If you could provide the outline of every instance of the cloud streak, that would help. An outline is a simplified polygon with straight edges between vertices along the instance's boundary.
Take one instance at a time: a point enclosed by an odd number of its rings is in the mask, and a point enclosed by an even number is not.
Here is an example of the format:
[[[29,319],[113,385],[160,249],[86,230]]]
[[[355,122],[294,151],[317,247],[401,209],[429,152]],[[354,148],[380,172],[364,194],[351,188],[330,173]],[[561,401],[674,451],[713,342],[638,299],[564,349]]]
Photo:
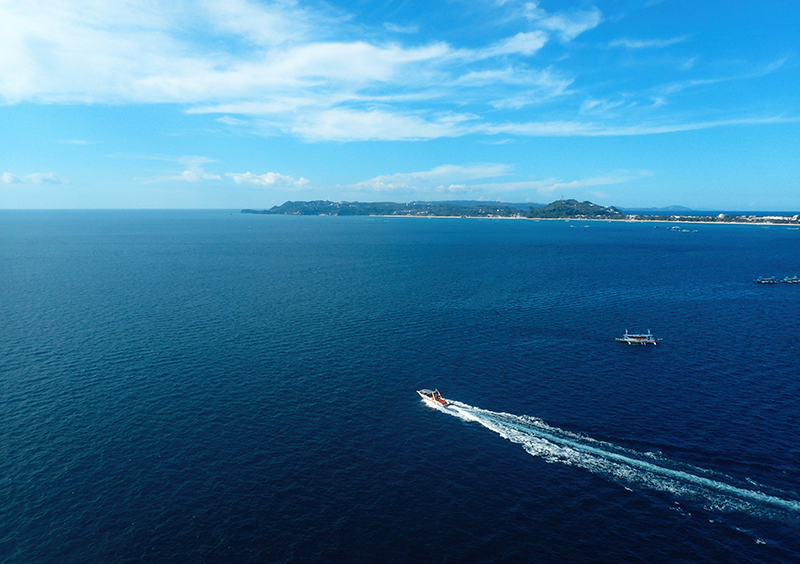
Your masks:
[[[759,125],[785,123],[800,123],[800,118],[792,118],[780,116],[761,118],[747,118],[700,122],[668,124],[652,124],[612,125],[589,122],[567,121],[516,123],[509,123],[497,125],[489,125],[483,128],[485,132],[492,134],[506,134],[536,137],[597,137],[654,135],[735,126]]]

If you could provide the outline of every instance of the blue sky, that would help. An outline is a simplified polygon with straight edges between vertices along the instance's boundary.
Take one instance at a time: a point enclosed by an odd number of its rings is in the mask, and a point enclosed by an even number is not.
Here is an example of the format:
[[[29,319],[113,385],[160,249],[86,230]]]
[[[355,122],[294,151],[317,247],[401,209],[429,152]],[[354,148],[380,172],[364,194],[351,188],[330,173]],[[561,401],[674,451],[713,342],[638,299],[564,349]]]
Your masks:
[[[624,207],[683,205],[697,209],[799,211],[800,203],[800,3],[793,1],[604,0],[600,1],[432,0],[277,1],[249,0],[0,0],[0,208],[264,208],[291,200],[398,201],[471,199],[546,203],[562,197]]]

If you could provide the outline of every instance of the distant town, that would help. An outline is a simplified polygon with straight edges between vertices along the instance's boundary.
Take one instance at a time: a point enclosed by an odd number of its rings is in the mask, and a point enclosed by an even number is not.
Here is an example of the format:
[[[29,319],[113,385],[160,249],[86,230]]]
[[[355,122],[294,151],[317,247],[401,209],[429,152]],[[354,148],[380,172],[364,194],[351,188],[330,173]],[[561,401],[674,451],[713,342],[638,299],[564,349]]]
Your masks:
[[[511,204],[496,202],[464,201],[395,203],[391,202],[333,202],[325,200],[309,201],[290,201],[266,210],[243,209],[241,213],[260,214],[349,216],[458,217],[551,219],[652,221],[675,222],[787,224],[800,225],[800,214],[787,215],[769,214],[717,213],[695,213],[690,209],[677,206],[663,209],[630,210],[620,209],[613,206],[603,206],[586,201],[582,202],[572,199],[554,201],[548,204]]]

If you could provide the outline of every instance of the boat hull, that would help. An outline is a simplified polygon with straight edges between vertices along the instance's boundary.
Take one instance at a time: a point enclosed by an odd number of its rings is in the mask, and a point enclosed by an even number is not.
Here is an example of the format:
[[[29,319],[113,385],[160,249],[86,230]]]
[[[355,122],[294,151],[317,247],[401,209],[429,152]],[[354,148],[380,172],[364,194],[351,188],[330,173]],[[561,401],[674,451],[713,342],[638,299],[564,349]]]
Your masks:
[[[615,339],[620,342],[624,342],[630,345],[644,345],[651,344],[656,345],[657,343],[655,339],[643,339],[621,338]]]

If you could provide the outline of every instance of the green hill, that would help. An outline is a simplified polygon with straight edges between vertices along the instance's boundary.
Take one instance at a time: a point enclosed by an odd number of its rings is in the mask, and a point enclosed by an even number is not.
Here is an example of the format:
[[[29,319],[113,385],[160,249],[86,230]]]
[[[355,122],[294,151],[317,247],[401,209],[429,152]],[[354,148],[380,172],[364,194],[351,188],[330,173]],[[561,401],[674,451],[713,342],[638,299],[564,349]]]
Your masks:
[[[541,207],[533,209],[527,214],[527,217],[534,218],[570,218],[583,219],[606,218],[610,219],[624,217],[622,213],[616,208],[612,206],[601,206],[587,201],[579,202],[573,199],[556,201]]]

